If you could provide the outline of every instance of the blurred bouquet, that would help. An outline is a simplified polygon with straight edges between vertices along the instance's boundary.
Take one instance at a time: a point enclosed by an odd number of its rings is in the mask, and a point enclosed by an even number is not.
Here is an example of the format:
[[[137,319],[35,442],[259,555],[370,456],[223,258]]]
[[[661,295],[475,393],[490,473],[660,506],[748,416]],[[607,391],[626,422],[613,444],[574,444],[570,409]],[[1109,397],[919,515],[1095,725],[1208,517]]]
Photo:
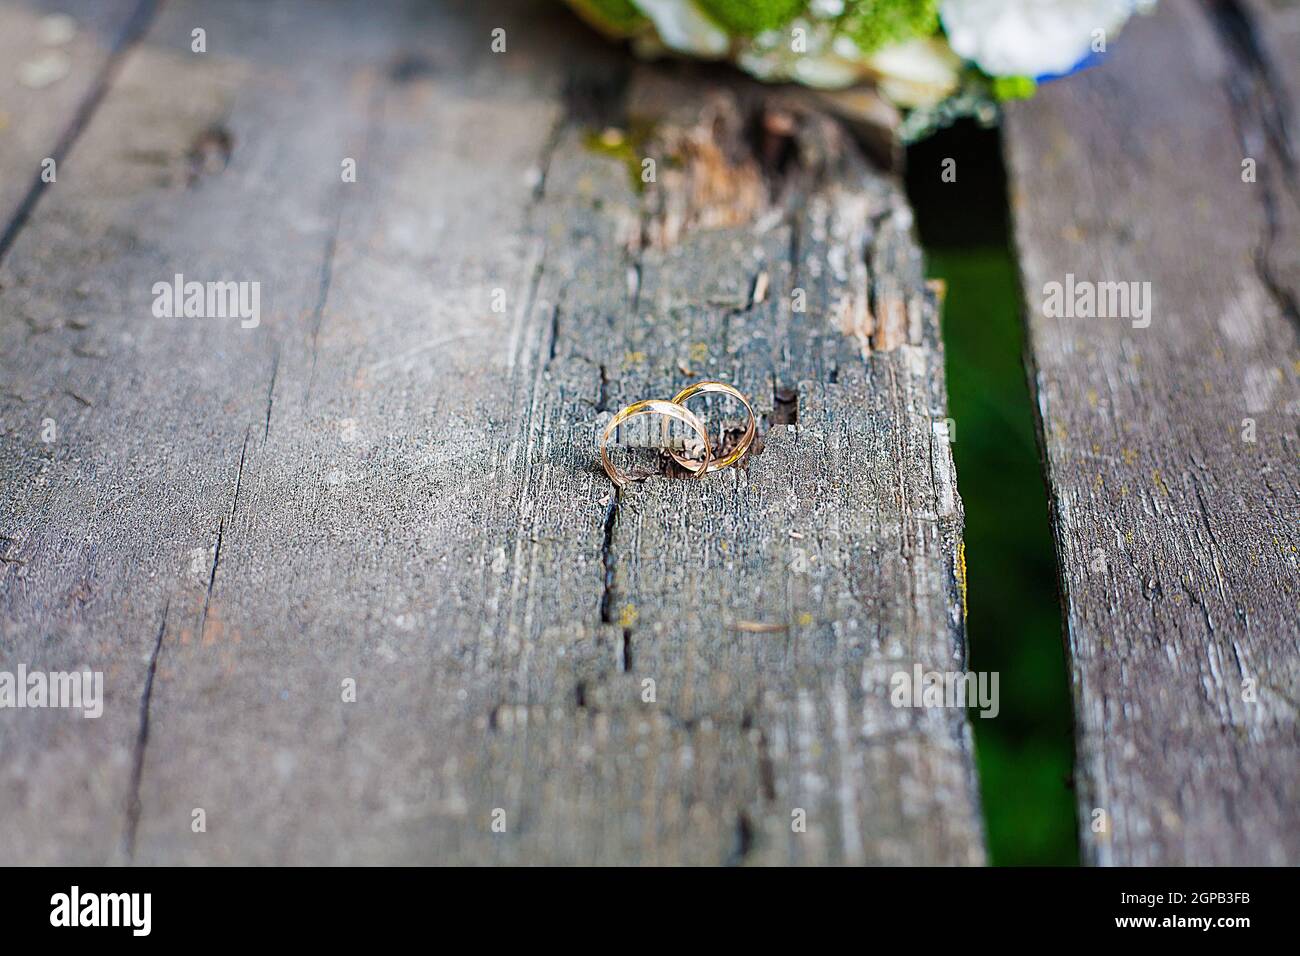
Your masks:
[[[917,139],[961,116],[973,116],[989,124],[997,118],[999,101],[1031,97],[1038,83],[1074,72],[1097,59],[1134,11],[1154,7],[1154,0],[567,0],[583,17],[607,34],[631,40],[639,53],[653,55],[666,52],[731,61],[763,81],[794,82],[825,92],[869,87],[904,113],[897,131],[904,141]]]

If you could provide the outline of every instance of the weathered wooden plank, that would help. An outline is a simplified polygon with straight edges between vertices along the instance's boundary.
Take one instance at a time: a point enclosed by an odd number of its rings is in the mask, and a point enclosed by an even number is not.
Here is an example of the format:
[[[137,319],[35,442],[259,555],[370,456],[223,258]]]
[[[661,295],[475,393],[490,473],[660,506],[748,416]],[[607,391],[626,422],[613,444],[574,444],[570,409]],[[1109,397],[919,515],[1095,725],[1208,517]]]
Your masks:
[[[734,382],[754,398],[771,425],[748,469],[719,476],[697,489],[692,482],[656,480],[627,489],[615,497],[609,526],[606,660],[584,683],[584,696],[631,751],[645,732],[677,738],[659,754],[665,786],[637,797],[665,819],[681,818],[694,789],[704,798],[680,841],[654,841],[653,861],[859,862],[978,861],[980,839],[961,714],[922,719],[888,705],[888,675],[918,659],[930,670],[960,666],[962,624],[956,578],[960,523],[948,447],[931,439],[931,417],[942,417],[943,395],[934,303],[922,293],[919,256],[906,231],[909,216],[895,185],[870,172],[834,125],[765,100],[638,70],[628,95],[628,115],[660,118],[647,150],[659,158],[660,180],[647,194],[630,254],[637,282],[629,297],[617,259],[596,282],[582,235],[593,227],[575,216],[590,180],[606,214],[619,203],[606,243],[615,243],[637,210],[618,169],[599,168],[578,146],[581,128],[565,134],[550,167],[541,216],[571,224],[560,249],[579,251],[577,268],[548,267],[542,293],[561,301],[556,362],[595,363],[602,371],[604,411],[647,394],[669,395],[699,374]],[[849,320],[866,323],[868,261],[879,292],[876,314],[914,314],[896,347],[865,361]],[[639,691],[645,679],[654,679],[659,700],[648,730]],[[791,812],[807,809],[812,840],[790,834]],[[676,226],[724,219],[717,198],[742,221],[728,227]],[[790,311],[796,287],[806,290],[808,313]],[[886,345],[891,329],[882,322],[868,339]],[[753,291],[766,284],[765,301],[751,305]],[[547,772],[573,774],[558,760]],[[897,304],[884,277],[897,282]]]
[[[155,4],[149,0],[74,0],[67,2],[5,0],[0,6],[0,153],[0,258],[10,243],[42,189],[57,182],[57,163],[61,160],[106,87],[116,58],[147,24]],[[44,166],[47,160],[56,161],[53,169]]]
[[[124,62],[119,75],[4,261],[0,306],[5,402],[0,469],[4,476],[3,661],[51,671],[87,667],[105,671],[105,714],[99,720],[69,722],[62,712],[6,712],[2,727],[5,859],[35,861],[108,861],[129,850],[136,816],[135,797],[145,744],[150,674],[164,687],[170,672],[160,653],[162,638],[182,639],[200,620],[245,436],[267,417],[278,342],[307,338],[337,215],[340,154],[356,152],[364,138],[363,90],[334,67],[366,52],[364,27],[343,53],[330,45],[293,69],[284,65],[330,39],[304,16],[272,41],[265,39],[265,17],[253,4],[222,6],[222,17],[236,41],[211,44],[207,55],[190,53],[189,33],[198,19],[194,7],[175,6]],[[232,320],[155,320],[151,287],[178,272],[197,278],[261,281],[267,292],[260,335]],[[229,166],[221,169],[221,142],[234,143]],[[46,421],[58,431],[54,442],[41,440]],[[259,130],[292,129],[266,142]]]
[[[1300,406],[1300,353],[1297,349],[1298,224],[1294,170],[1294,63],[1267,70],[1251,49],[1239,5],[1164,3],[1155,18],[1138,18],[1118,40],[1110,61],[1010,111],[1007,152],[1029,317],[1030,345],[1062,577],[1077,715],[1079,807],[1085,859],[1102,864],[1295,863],[1300,860],[1300,609],[1297,570],[1300,494],[1296,416]],[[1051,317],[1046,312],[1047,285],[1069,275],[1077,280],[1149,283],[1150,319]],[[1260,7],[1253,34],[1295,52],[1295,11],[1280,16]],[[1243,181],[1243,159],[1256,162],[1257,180]],[[1093,832],[1099,809],[1109,817],[1105,831]]]
[[[0,299],[3,369],[30,399],[10,404],[0,461],[9,563],[0,569],[0,650],[34,668],[100,664],[108,671],[106,715],[91,726],[51,711],[0,721],[3,858],[161,862],[980,862],[984,855],[964,712],[890,707],[891,672],[961,667],[960,511],[948,448],[930,429],[945,413],[937,325],[897,184],[873,172],[834,124],[711,76],[629,64],[546,4],[412,4],[288,7],[268,23],[259,4],[221,6],[223,46],[199,61],[182,53],[195,10],[169,3],[69,157],[69,182],[45,200],[13,246]],[[744,468],[696,482],[657,476],[615,495],[596,462],[593,437],[619,402],[670,392],[703,373],[746,389],[764,418],[763,450]],[[262,281],[263,321],[153,319],[148,290],[173,274]],[[639,192],[623,162],[589,146],[590,134],[608,126],[645,131],[659,181]],[[153,137],[161,172],[115,148],[123,128]],[[71,314],[87,320],[33,337],[9,317]],[[60,442],[39,442],[44,409],[62,401]],[[339,182],[343,157],[358,159],[358,182]],[[507,29],[507,53],[492,54],[490,30]],[[191,832],[194,809],[205,810],[207,833]],[[804,289],[808,311],[792,312],[793,289]]]

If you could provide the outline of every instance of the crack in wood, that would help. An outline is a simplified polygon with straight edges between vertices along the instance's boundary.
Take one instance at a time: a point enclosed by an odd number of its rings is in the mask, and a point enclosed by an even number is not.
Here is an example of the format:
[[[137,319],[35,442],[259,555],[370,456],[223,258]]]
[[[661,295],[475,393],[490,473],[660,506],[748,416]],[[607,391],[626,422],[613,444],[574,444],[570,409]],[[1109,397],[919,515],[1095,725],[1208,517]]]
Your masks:
[[[1254,15],[1240,0],[1212,0],[1208,14],[1232,68],[1224,72],[1223,85],[1233,105],[1232,118],[1244,156],[1252,156],[1266,142],[1280,161],[1284,174],[1279,180],[1264,157],[1257,157],[1256,170],[1264,215],[1264,229],[1254,253],[1255,272],[1280,312],[1289,320],[1296,331],[1300,333],[1300,305],[1295,292],[1289,288],[1273,262],[1282,244],[1290,237],[1284,234],[1279,208],[1278,189],[1296,189],[1296,164],[1287,117],[1292,110],[1286,89],[1259,41]]]
[[[141,697],[138,726],[133,754],[132,768],[126,807],[126,817],[123,839],[123,851],[128,862],[134,860],[137,832],[142,810],[141,797],[141,786],[146,751],[149,739],[150,721],[150,712],[154,682],[166,628],[170,604],[169,599],[165,604],[150,656]]]
[[[98,73],[90,90],[77,109],[70,123],[48,154],[57,166],[61,166],[100,105],[129,53],[142,38],[155,18],[160,0],[140,0],[112,43],[112,49]],[[4,262],[10,249],[24,226],[29,220],[47,186],[41,172],[37,172],[27,192],[0,233],[0,265]]]

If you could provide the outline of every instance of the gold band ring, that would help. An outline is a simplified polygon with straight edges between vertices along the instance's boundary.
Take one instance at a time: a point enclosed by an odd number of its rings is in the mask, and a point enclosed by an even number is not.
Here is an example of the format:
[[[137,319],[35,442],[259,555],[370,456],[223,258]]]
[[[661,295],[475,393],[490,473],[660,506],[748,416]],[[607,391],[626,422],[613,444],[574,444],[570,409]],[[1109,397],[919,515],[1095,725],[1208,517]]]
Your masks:
[[[636,416],[646,414],[657,414],[683,422],[700,436],[704,443],[705,453],[704,466],[696,472],[696,477],[701,477],[706,473],[708,465],[712,463],[712,451],[706,428],[701,420],[688,409],[674,402],[654,399],[635,402],[623,408],[612,417],[605,429],[599,444],[602,465],[612,481],[620,488],[636,478],[620,472],[613,464],[608,456],[607,445],[612,434],[619,425]]]
[[[748,415],[748,423],[744,433],[734,449],[724,457],[711,461],[707,457],[703,465],[674,451],[670,452],[675,461],[698,476],[718,471],[730,466],[740,460],[748,450],[756,435],[756,424],[754,412],[746,398],[735,388],[722,382],[712,381],[702,381],[686,387],[676,394],[671,400],[673,404],[684,406],[685,402],[698,394],[707,393],[725,394],[739,401],[744,407]],[[706,438],[706,451],[708,446]]]

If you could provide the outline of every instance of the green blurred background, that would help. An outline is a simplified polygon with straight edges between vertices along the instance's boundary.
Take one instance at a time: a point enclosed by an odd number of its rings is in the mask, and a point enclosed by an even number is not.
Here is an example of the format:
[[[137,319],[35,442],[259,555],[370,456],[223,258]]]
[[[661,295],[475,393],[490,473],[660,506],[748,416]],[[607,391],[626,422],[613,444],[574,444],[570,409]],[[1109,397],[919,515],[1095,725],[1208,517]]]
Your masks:
[[[947,284],[943,318],[950,416],[955,420],[954,455],[965,513],[970,670],[1000,672],[1000,714],[988,720],[971,711],[991,859],[995,865],[1078,864],[1078,845],[1070,777],[1073,761],[1071,713],[1054,555],[1032,405],[1023,358],[1022,300],[1011,240],[999,133],[964,121],[908,149],[906,179],[930,276]],[[956,159],[956,182],[942,182],[943,160]]]

